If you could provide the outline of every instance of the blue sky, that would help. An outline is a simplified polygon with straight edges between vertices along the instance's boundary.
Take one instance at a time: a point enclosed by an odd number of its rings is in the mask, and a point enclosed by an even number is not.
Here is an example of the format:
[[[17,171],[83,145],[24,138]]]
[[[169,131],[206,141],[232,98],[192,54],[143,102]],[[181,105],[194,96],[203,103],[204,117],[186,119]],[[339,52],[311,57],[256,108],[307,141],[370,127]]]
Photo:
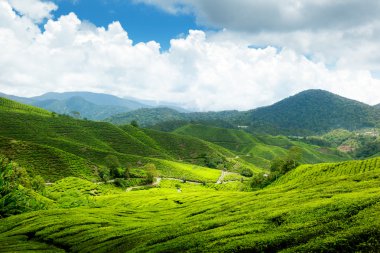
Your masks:
[[[307,0],[90,0],[0,0],[0,92],[22,96],[33,96],[48,92],[87,91],[106,93],[119,96],[175,103],[185,108],[204,111],[233,109],[246,110],[270,104],[286,97],[308,89],[324,89],[343,96],[371,104],[380,103],[380,58],[375,52],[379,52],[380,38],[380,1],[366,0],[334,1]]]
[[[163,50],[168,50],[171,39],[187,34],[190,29],[207,29],[203,26],[196,25],[194,14],[170,14],[156,7],[141,3],[133,3],[129,0],[79,0],[75,1],[69,0],[53,0],[59,6],[58,10],[54,12],[54,16],[57,17],[73,12],[82,20],[86,20],[98,26],[106,27],[114,21],[119,21],[128,33],[130,38],[136,43],[141,42],[147,42],[153,40],[159,42]]]

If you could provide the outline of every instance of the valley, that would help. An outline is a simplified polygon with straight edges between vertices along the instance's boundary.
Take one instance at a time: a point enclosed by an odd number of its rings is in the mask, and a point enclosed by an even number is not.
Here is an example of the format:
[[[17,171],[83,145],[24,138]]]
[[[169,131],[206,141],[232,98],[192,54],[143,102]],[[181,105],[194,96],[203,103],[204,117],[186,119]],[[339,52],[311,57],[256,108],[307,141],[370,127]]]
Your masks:
[[[112,102],[95,105],[97,95],[82,93],[92,98],[76,98],[74,103],[71,96],[79,94],[44,95],[46,102],[37,97],[27,103],[26,98],[0,98],[0,252],[376,252],[380,247],[380,167],[379,112],[376,108],[320,91],[307,91],[271,106],[244,112],[233,111],[219,112],[181,112],[168,108],[137,107],[121,114],[116,108],[126,101],[108,97]],[[47,110],[34,106],[53,105],[63,108],[65,103],[72,105],[79,101],[84,102],[76,109],[85,110],[76,115]],[[323,101],[329,109],[319,105],[317,101]],[[98,118],[82,117],[91,113]]]

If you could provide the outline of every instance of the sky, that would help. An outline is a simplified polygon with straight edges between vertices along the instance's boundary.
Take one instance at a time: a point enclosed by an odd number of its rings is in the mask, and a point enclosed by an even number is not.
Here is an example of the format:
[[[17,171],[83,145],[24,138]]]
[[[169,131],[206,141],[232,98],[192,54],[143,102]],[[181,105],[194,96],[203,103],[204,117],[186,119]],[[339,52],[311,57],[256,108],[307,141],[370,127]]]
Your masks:
[[[0,0],[0,92],[29,97],[52,91],[90,91],[148,100],[172,102],[190,110],[246,110],[271,104],[279,100],[307,89],[322,89],[372,105],[380,103],[380,57],[379,52],[380,32],[380,1],[370,0],[134,0]]]

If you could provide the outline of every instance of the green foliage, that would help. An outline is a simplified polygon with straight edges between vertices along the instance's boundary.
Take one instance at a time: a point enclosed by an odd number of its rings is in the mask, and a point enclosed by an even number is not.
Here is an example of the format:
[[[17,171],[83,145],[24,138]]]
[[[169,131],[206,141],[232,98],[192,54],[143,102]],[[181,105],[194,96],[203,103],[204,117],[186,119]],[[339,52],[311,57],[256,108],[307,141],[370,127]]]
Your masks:
[[[185,252],[189,251],[212,252],[377,252],[380,242],[380,203],[380,159],[363,160],[332,164],[303,165],[289,172],[268,186],[254,192],[238,192],[241,182],[216,185],[212,184],[201,185],[170,180],[163,180],[159,188],[127,192],[120,191],[107,195],[89,196],[88,201],[82,197],[84,189],[78,193],[69,192],[71,202],[62,203],[63,209],[57,209],[27,213],[0,220],[0,251],[29,251],[38,248],[58,247],[64,251],[121,252]],[[78,181],[76,185],[97,185]],[[60,189],[65,187],[61,184],[53,187]],[[183,192],[177,191],[178,185]],[[78,203],[73,201],[79,197]],[[70,209],[70,205],[78,207]]]
[[[248,130],[252,132],[304,136],[328,132],[334,129],[341,128],[352,130],[375,126],[380,124],[380,111],[374,107],[355,101],[341,97],[326,91],[318,90],[308,90],[283,100],[270,106],[264,107],[244,112],[231,111],[196,113],[180,113],[174,110],[165,108],[142,109],[113,116],[106,120],[116,124],[125,124],[137,119],[143,126],[153,126],[160,130],[171,128],[165,125],[165,122],[181,122],[181,121],[202,123],[208,125],[219,126],[231,128],[238,126],[248,126]]]
[[[0,218],[35,210],[44,209],[47,207],[48,201],[44,200],[42,196],[38,196],[31,188],[32,187],[39,191],[43,190],[43,186],[39,185],[41,182],[41,177],[38,177],[32,180],[32,184],[29,182],[31,181],[25,169],[22,168],[4,158],[0,158]]]
[[[131,124],[131,126],[135,127],[139,127],[139,126],[136,120],[132,120],[130,124]]]
[[[246,177],[252,177],[253,176],[253,172],[251,170],[247,169],[241,169],[243,170],[239,173],[243,176]]]

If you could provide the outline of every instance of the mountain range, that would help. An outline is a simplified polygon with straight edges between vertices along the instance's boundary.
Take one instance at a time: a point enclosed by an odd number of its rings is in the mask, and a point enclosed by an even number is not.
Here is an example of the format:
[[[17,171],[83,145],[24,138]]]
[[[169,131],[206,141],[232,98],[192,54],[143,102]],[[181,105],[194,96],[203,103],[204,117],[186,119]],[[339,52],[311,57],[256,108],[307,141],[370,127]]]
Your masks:
[[[85,92],[66,92],[60,93],[54,92],[50,92],[42,95],[28,98],[9,95],[0,92],[0,97],[7,98],[18,102],[35,106],[60,114],[64,114],[82,118],[86,118],[92,120],[102,120],[116,114],[123,113],[143,108],[152,108],[163,105],[173,108],[180,111],[186,111],[178,106],[169,104],[164,102],[158,105],[150,101],[140,101],[137,99],[128,99],[122,98],[112,95],[99,93]]]
[[[350,131],[365,128],[376,127],[380,125],[380,105],[372,106],[353,100],[345,98],[323,90],[307,90],[282,100],[272,105],[245,111],[195,112],[189,112],[177,106],[166,107],[156,106],[151,102],[120,98],[112,95],[87,92],[71,92],[57,93],[51,92],[40,96],[28,98],[12,96],[0,93],[0,97],[5,97],[23,103],[36,106],[56,113],[69,115],[79,118],[86,118],[92,120],[105,121],[120,125],[127,124],[136,120],[140,126],[166,131],[171,131],[190,122],[219,127],[232,128],[243,128],[250,132],[303,136],[325,133],[338,128],[346,129]]]
[[[278,102],[272,105],[242,112],[236,111],[181,113],[168,109],[157,108],[151,109],[141,109],[113,116],[105,120],[117,124],[124,124],[136,120],[144,126],[151,126],[161,130],[165,130],[175,122],[188,122],[192,121],[206,123],[223,125],[225,128],[229,125],[234,128],[243,127],[252,132],[263,132],[273,134],[298,135],[307,135],[324,133],[334,129],[340,128],[351,130],[379,126],[380,120],[380,109],[357,101],[345,98],[323,90],[307,90]]]

